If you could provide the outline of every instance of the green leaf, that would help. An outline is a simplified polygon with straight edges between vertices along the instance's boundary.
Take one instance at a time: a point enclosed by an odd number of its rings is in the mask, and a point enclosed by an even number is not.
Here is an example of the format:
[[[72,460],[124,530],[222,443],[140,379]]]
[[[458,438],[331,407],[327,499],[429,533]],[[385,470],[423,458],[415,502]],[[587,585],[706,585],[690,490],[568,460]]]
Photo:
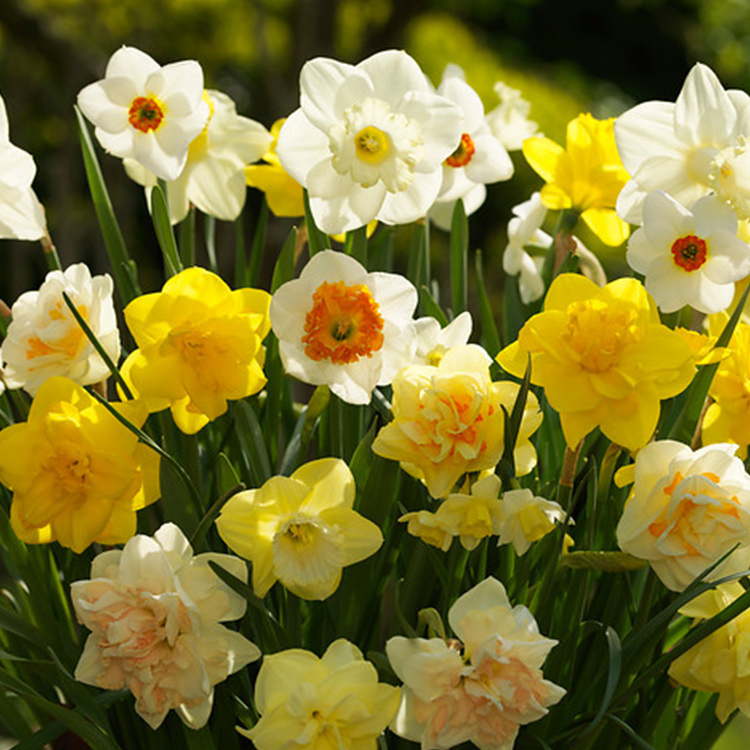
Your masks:
[[[305,222],[307,231],[308,243],[311,257],[322,250],[329,249],[331,246],[330,240],[327,235],[320,231],[315,222],[310,207],[309,196],[307,190],[303,190],[303,195],[305,214]]]
[[[237,427],[237,434],[242,450],[246,454],[252,474],[252,478],[255,487],[259,487],[272,477],[272,469],[262,429],[253,408],[246,400],[237,402],[235,413],[235,420]]]
[[[456,201],[453,214],[450,239],[450,258],[452,302],[452,310],[454,317],[467,309],[467,302],[468,296],[467,285],[468,241],[469,243],[468,222],[462,199]]]
[[[647,562],[623,552],[615,551],[575,551],[562,556],[559,564],[563,567],[579,570],[594,570],[602,572],[624,572],[641,569],[647,567]]]
[[[168,276],[175,275],[184,269],[180,257],[171,223],[167,198],[161,184],[157,183],[151,190],[151,214],[156,236],[164,258],[165,270]]]
[[[368,263],[368,252],[367,229],[365,225],[353,231],[347,232],[344,247],[344,252],[352,257],[360,263],[366,268]]]
[[[619,636],[615,630],[609,626],[605,628],[604,633],[607,644],[608,652],[608,666],[607,681],[606,685],[600,706],[594,718],[580,736],[581,738],[587,735],[591,732],[599,725],[611,703],[616,688],[620,679],[622,663],[622,650]]]
[[[138,283],[135,263],[130,257],[106,187],[86,121],[79,109],[75,107],[85,169],[93,203],[108,255],[120,300],[125,305],[142,292]]]
[[[294,276],[295,248],[297,243],[298,231],[296,228],[291,230],[283,246],[276,263],[273,274],[271,286],[271,294],[274,294],[281,285],[291,280]]]
[[[489,299],[485,288],[483,272],[483,255],[481,250],[477,250],[475,254],[475,271],[477,279],[477,290],[480,312],[480,318],[482,334],[481,342],[485,349],[493,356],[500,352],[502,346]]]
[[[448,318],[427,287],[423,285],[419,289],[419,293],[421,309],[424,314],[435,318],[442,327],[447,326],[449,322]]]

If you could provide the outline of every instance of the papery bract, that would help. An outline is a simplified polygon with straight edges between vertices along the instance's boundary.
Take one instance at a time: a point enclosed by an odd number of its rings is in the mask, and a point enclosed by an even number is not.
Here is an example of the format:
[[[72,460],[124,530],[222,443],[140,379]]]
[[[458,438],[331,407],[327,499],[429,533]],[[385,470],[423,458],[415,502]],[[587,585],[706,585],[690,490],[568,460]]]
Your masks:
[[[32,402],[27,421],[9,426],[0,432],[0,479],[14,494],[10,513],[13,530],[22,541],[33,544],[55,541],[79,554],[95,541],[105,544],[125,543],[136,531],[136,511],[157,500],[160,495],[158,454],[140,442],[134,434],[81,387],[67,378],[53,376],[41,386]],[[112,408],[137,427],[141,427],[148,415],[142,403],[112,403]]]
[[[286,372],[301,381],[316,385],[327,385],[341,400],[355,404],[369,403],[374,386],[388,384],[399,369],[412,360],[415,344],[415,331],[412,318],[417,302],[417,291],[408,280],[396,274],[377,272],[370,273],[357,261],[341,252],[327,250],[315,254],[302,271],[299,279],[285,283],[274,293],[270,309],[271,324],[279,342],[279,349]]]
[[[342,568],[367,558],[378,550],[384,540],[378,527],[352,509],[355,493],[354,479],[347,465],[338,458],[324,458],[302,465],[290,477],[274,476],[260,488],[237,493],[224,506],[216,523],[220,536],[233,551],[252,562],[254,594],[262,598],[277,580],[294,594],[305,599],[325,599],[335,591],[341,579]]]
[[[201,133],[190,142],[185,166],[176,178],[167,182],[167,197],[172,224],[180,223],[187,215],[192,204],[202,212],[221,220],[234,221],[240,215],[245,203],[246,192],[245,167],[260,158],[269,148],[272,137],[260,123],[237,114],[234,101],[224,93],[214,90],[204,91],[203,98],[209,108],[208,120]],[[149,206],[151,190],[157,182],[157,176],[134,159],[125,159],[124,164],[129,177],[145,187]]]
[[[640,282],[631,278],[618,279],[601,288],[585,277],[573,274],[563,274],[555,278],[545,298],[544,310],[528,320],[521,330],[517,341],[504,349],[496,358],[502,367],[518,377],[524,376],[530,354],[532,383],[543,386],[550,405],[559,413],[567,444],[572,449],[597,426],[611,440],[634,450],[646,444],[655,430],[659,417],[660,401],[680,393],[690,383],[695,371],[691,348],[681,336],[660,323],[657,307]]]
[[[541,668],[547,655],[557,642],[540,635],[535,620],[527,608],[522,606],[511,607],[504,586],[494,578],[488,578],[458,599],[449,612],[449,620],[454,633],[463,644],[435,639],[393,637],[386,643],[386,652],[392,667],[404,684],[402,701],[391,728],[398,735],[419,743],[424,750],[445,750],[469,740],[482,750],[511,750],[520,726],[540,719],[564,696],[565,690],[544,678]]]
[[[618,543],[622,550],[647,561],[665,585],[675,591],[680,591],[705,570],[738,545],[738,549],[708,575],[709,581],[750,567],[750,478],[740,460],[734,456],[736,446],[725,444],[708,445],[696,451],[676,441],[663,440],[649,444],[636,455],[633,487],[617,528]]]
[[[375,54],[355,66],[324,58],[315,58],[304,65],[300,77],[301,107],[289,116],[279,135],[277,154],[284,169],[309,191],[311,208],[316,224],[327,234],[337,234],[364,226],[374,219],[387,224],[405,224],[423,217],[438,195],[442,180],[440,165],[457,148],[461,136],[459,111],[452,102],[435,94],[416,62],[403,51],[388,50]]]
[[[251,739],[258,750],[278,750],[293,747],[303,750],[320,750],[324,748],[350,748],[360,750],[377,750],[378,738],[391,720],[398,706],[399,688],[378,682],[378,675],[374,666],[365,660],[357,647],[345,639],[338,639],[329,646],[321,658],[306,650],[292,649],[269,655],[264,658],[255,686],[255,704],[262,717],[251,730],[237,729],[240,733]]]
[[[511,411],[519,389],[516,384],[506,381],[495,383],[491,381],[484,350],[475,345],[454,347],[444,355],[437,367],[415,365],[402,369],[393,380],[393,421],[381,428],[371,447],[376,454],[400,462],[403,469],[424,481],[431,495],[437,498],[446,496],[465,473],[492,468],[498,463],[504,448],[504,409]],[[536,453],[528,438],[540,425],[542,417],[535,397],[529,393],[515,450],[516,465],[519,475],[530,472],[536,461]]]
[[[12,306],[12,320],[0,350],[0,357],[5,363],[5,379],[9,388],[22,388],[34,395],[47,378],[55,375],[67,377],[81,385],[88,385],[107,379],[109,368],[87,337],[63,298],[64,291],[114,364],[120,357],[120,341],[113,301],[113,282],[108,274],[92,277],[87,265],[81,263],[70,266],[64,271],[49,271],[39,290],[23,293]]]
[[[211,712],[214,686],[261,655],[259,649],[240,634],[219,623],[243,617],[247,601],[221,581],[209,566],[212,561],[243,582],[248,577],[245,562],[226,554],[206,553],[195,556],[186,538],[176,525],[167,522],[151,537],[140,535],[133,537],[122,550],[111,550],[98,555],[91,564],[91,579],[71,584],[71,598],[79,621],[91,631],[75,672],[76,680],[108,690],[129,689],[136,698],[135,710],[154,730],[160,726],[170,709],[175,709],[183,722],[194,730],[206,725]]]
[[[186,164],[189,145],[203,130],[209,115],[209,107],[203,100],[203,72],[197,61],[184,61],[161,66],[147,54],[133,47],[123,46],[113,54],[108,63],[104,79],[88,85],[78,93],[78,107],[95,126],[95,135],[105,150],[120,158],[131,158],[163,180],[175,180]]]
[[[170,278],[160,292],[139,296],[124,309],[125,320],[139,348],[132,352],[123,365],[122,374],[131,388],[145,403],[151,413],[170,407],[176,424],[185,433],[194,434],[212,420],[226,412],[228,400],[237,400],[261,391],[266,382],[262,368],[266,354],[262,342],[270,327],[268,315],[270,296],[266,291],[246,288],[232,291],[220,277],[204,269],[191,267]]]

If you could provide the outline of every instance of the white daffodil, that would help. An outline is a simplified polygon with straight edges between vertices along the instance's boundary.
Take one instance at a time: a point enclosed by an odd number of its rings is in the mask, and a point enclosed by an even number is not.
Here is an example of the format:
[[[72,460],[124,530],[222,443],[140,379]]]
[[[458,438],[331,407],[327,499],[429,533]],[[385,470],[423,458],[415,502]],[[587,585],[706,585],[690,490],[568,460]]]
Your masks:
[[[209,107],[203,99],[203,72],[197,61],[183,61],[161,66],[147,54],[135,48],[124,46],[112,55],[108,63],[104,79],[86,86],[78,95],[78,107],[95,126],[95,135],[105,150],[120,158],[132,158],[163,180],[174,180],[186,164],[189,144],[204,130],[209,114]]]
[[[318,226],[327,234],[336,234],[358,228],[375,219],[387,224],[404,224],[423,217],[438,195],[442,181],[440,166],[455,150],[461,139],[460,111],[452,102],[434,93],[417,63],[403,51],[388,50],[376,54],[354,66],[318,57],[305,64],[300,75],[301,107],[287,119],[279,135],[277,154],[285,170],[309,191],[312,213]]]
[[[730,173],[735,146],[745,143],[741,138],[750,135],[750,96],[739,90],[725,91],[715,74],[705,65],[698,63],[691,70],[675,103],[651,101],[638,104],[617,118],[614,127],[616,143],[624,166],[631,178],[621,192],[617,202],[617,211],[621,218],[632,223],[641,224],[641,212],[646,195],[653,190],[663,190],[684,206],[689,206],[718,186],[717,173],[725,172],[724,183],[731,187]]]
[[[539,192],[535,192],[528,200],[512,208],[514,216],[507,225],[508,243],[503,254],[503,268],[506,273],[519,276],[519,290],[522,301],[526,304],[538,299],[544,294],[544,285],[541,275],[541,263],[536,261],[526,250],[526,245],[547,249],[553,240],[541,227],[546,217],[547,209],[543,204]]]
[[[415,332],[412,318],[417,302],[417,292],[408,280],[396,274],[376,272],[370,273],[354,259],[340,252],[326,250],[313,256],[303,270],[299,279],[284,283],[273,295],[270,308],[271,325],[279,341],[280,353],[286,372],[304,382],[316,385],[326,384],[341,400],[356,404],[369,403],[374,386],[388,384],[402,365],[404,356],[413,359]]]
[[[445,230],[450,230],[453,207],[458,199],[463,199],[471,192],[471,200],[464,199],[464,208],[468,216],[483,203],[486,196],[485,184],[508,180],[513,174],[514,166],[506,150],[485,121],[484,107],[477,93],[464,81],[462,69],[450,64],[446,69],[437,93],[455,103],[462,115],[462,131],[460,144],[442,164],[443,181],[438,199],[429,215],[436,225]]]
[[[92,276],[87,266],[81,263],[72,265],[64,271],[50,271],[38,291],[30,291],[21,295],[12,306],[12,320],[0,350],[0,359],[6,363],[4,373],[6,383],[9,388],[23,388],[33,396],[48,377],[64,376],[81,385],[93,384],[108,378],[109,368],[90,342],[63,299],[63,291],[67,294],[110,358],[116,363],[120,353],[120,341],[113,301],[113,282],[109,275]]]
[[[257,122],[237,114],[234,100],[220,91],[210,90],[204,92],[203,97],[209,107],[209,119],[203,130],[190,144],[185,167],[176,179],[167,182],[167,194],[172,224],[178,223],[186,217],[191,203],[204,213],[226,221],[234,221],[244,208],[246,192],[245,167],[264,156],[272,141],[271,135],[264,126]],[[124,166],[131,179],[145,187],[149,206],[151,189],[157,182],[157,176],[133,159],[124,159]]]
[[[512,88],[501,82],[497,82],[494,87],[495,92],[500,100],[500,104],[488,113],[486,117],[487,123],[493,133],[508,151],[520,150],[525,139],[530,137],[541,136],[537,123],[528,118],[531,106],[529,102],[522,98],[520,91]]]
[[[674,312],[687,304],[702,313],[714,313],[724,310],[731,304],[734,293],[734,283],[750,274],[750,247],[737,237],[737,217],[732,208],[715,195],[708,195],[700,199],[688,210],[667,194],[657,191],[647,195],[643,209],[643,226],[630,237],[626,258],[632,268],[645,276],[645,286],[663,312]]]
[[[10,142],[8,117],[4,101],[0,98],[0,238],[28,240],[37,240],[46,235],[46,225],[43,210],[31,186],[36,172],[35,164],[32,156]]]

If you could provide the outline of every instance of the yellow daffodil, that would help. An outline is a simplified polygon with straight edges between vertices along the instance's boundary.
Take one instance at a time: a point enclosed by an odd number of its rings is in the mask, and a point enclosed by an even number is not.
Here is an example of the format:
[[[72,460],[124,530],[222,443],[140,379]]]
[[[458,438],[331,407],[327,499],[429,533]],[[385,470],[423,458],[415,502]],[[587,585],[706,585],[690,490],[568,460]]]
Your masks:
[[[305,464],[288,477],[274,476],[260,488],[238,493],[227,502],[216,522],[220,536],[234,552],[252,562],[254,593],[262,598],[277,580],[293,593],[302,598],[323,600],[332,594],[339,585],[343,567],[360,561],[374,554],[382,544],[382,535],[377,526],[352,509],[355,495],[354,479],[346,463],[336,458],[325,458]]]
[[[261,342],[270,329],[268,314],[270,295],[263,290],[249,289],[231,290],[217,275],[193,266],[168,279],[161,292],[136,297],[124,310],[125,320],[139,348],[130,355],[123,366],[122,373],[131,388],[145,402],[150,413],[170,407],[176,424],[184,433],[193,434],[227,410],[227,400],[237,400],[258,392],[267,383],[262,368],[266,351]]]
[[[39,388],[31,407],[27,422],[11,425],[0,432],[0,479],[13,493],[11,524],[17,536],[26,543],[45,543],[55,541],[79,554],[94,541],[111,545],[125,542],[136,533],[136,511],[159,499],[159,457],[153,450],[138,442],[138,438],[80,386],[67,378],[51,377]],[[148,416],[141,404],[129,402],[112,404],[114,408],[139,428]]]
[[[255,704],[262,717],[251,730],[237,729],[241,734],[250,738],[258,750],[280,750],[293,747],[299,750],[321,750],[336,748],[356,750],[377,750],[379,737],[393,717],[398,707],[401,691],[396,687],[378,682],[378,675],[374,666],[363,658],[361,651],[346,639],[339,639],[330,645],[321,658],[306,650],[292,649],[265,656],[255,686]]]
[[[555,523],[564,521],[565,513],[559,504],[534,495],[532,491],[524,488],[506,491],[502,496],[501,509],[501,522],[498,534],[498,546],[511,543],[517,555],[521,556],[527,552],[533,542],[540,540],[554,529]]]
[[[543,387],[550,405],[560,414],[563,431],[568,445],[574,449],[581,439],[597,427],[612,441],[633,450],[643,447],[651,437],[659,419],[660,401],[680,393],[690,382],[695,372],[693,351],[683,337],[661,324],[655,304],[640,282],[631,278],[618,279],[602,288],[583,276],[564,273],[555,279],[547,294],[543,311],[529,319],[520,332],[518,340],[500,352],[497,359],[502,367],[517,377],[523,376],[530,354],[532,367],[532,382]]]
[[[574,209],[598,237],[607,245],[618,246],[629,237],[629,225],[616,215],[615,206],[620,192],[629,178],[618,153],[613,130],[614,119],[598,120],[587,112],[568,122],[566,149],[548,138],[538,137],[526,139],[523,144],[523,153],[528,163],[547,183],[541,190],[542,203],[549,209]]]
[[[411,365],[401,370],[392,381],[394,420],[382,428],[373,442],[372,449],[376,454],[400,462],[404,470],[424,481],[431,495],[436,498],[445,497],[465,473],[493,468],[499,461],[504,448],[504,422],[503,407],[511,412],[520,386],[507,381],[493,383],[490,378],[489,367],[484,351],[475,344],[451,348],[443,357],[438,366]],[[535,396],[529,394],[515,450],[516,467],[519,474],[529,473],[536,462],[536,453],[528,438],[538,427],[542,419]]]
[[[265,193],[267,203],[269,208],[274,215],[280,217],[296,217],[304,215],[303,191],[302,186],[284,170],[276,153],[279,131],[287,118],[282,118],[275,121],[270,130],[273,141],[262,158],[265,163],[249,165],[245,167],[245,178],[248,186],[259,189]]]

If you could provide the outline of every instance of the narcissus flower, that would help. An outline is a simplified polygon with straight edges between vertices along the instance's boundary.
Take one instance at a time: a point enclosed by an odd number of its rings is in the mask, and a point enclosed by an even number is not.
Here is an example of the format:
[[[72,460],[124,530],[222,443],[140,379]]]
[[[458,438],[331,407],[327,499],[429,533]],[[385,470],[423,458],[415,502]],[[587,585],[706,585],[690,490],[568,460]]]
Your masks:
[[[611,441],[633,450],[645,445],[655,430],[659,417],[660,401],[680,393],[690,382],[695,372],[693,352],[683,337],[661,324],[656,306],[640,282],[631,278],[618,279],[601,288],[584,276],[563,273],[555,279],[547,293],[543,311],[529,319],[520,331],[518,340],[499,353],[497,359],[502,367],[517,377],[522,377],[531,355],[532,382],[543,387],[550,405],[560,414],[563,431],[568,445],[574,449],[581,439],[598,426]]]
[[[355,495],[354,479],[346,463],[333,457],[306,463],[289,477],[274,476],[260,488],[237,493],[225,504],[216,523],[220,536],[233,551],[252,562],[254,593],[262,598],[277,580],[294,594],[305,599],[325,599],[333,593],[340,583],[343,567],[360,561],[374,554],[382,544],[382,535],[377,526],[352,509]]]
[[[503,407],[510,413],[520,387],[508,381],[492,382],[484,351],[476,345],[454,347],[447,352],[436,367],[413,365],[402,369],[393,380],[393,421],[381,428],[371,447],[376,454],[400,462],[403,469],[424,481],[431,495],[436,498],[445,497],[465,473],[492,468],[498,463],[504,449],[504,422]],[[529,393],[515,450],[516,469],[519,475],[528,473],[536,463],[536,453],[528,438],[540,425],[542,416],[535,397]]]
[[[520,150],[525,140],[531,137],[540,136],[537,123],[529,119],[529,115],[531,107],[530,103],[521,96],[521,92],[501,82],[497,82],[493,88],[501,102],[485,116],[487,123],[493,133],[508,151]]]
[[[459,199],[464,199],[464,207],[467,216],[481,206],[486,197],[486,184],[507,180],[512,177],[514,169],[513,164],[505,148],[486,123],[483,104],[477,93],[465,82],[463,70],[450,64],[445,71],[437,93],[455,103],[462,115],[462,130],[460,143],[453,153],[444,160],[442,169],[443,177],[441,189],[436,202],[430,210],[429,216],[441,229],[450,230],[454,204]]]
[[[136,530],[136,511],[159,499],[159,457],[80,386],[66,378],[53,376],[41,386],[32,403],[27,421],[9,426],[0,432],[0,479],[13,493],[11,524],[17,536],[23,541],[31,544],[55,541],[79,554],[95,541],[109,545],[123,543],[132,537]],[[142,426],[147,416],[146,408],[134,402],[114,403],[112,407],[137,427]]]
[[[47,378],[56,375],[68,377],[81,385],[97,383],[109,377],[109,369],[95,349],[76,320],[63,298],[64,291],[112,361],[117,364],[120,354],[120,341],[113,301],[113,281],[107,274],[92,277],[86,264],[75,264],[62,271],[49,271],[39,290],[23,293],[12,306],[12,320],[0,350],[0,357],[6,364],[4,372],[6,383],[11,388],[22,387],[33,395]]]
[[[105,150],[120,158],[132,158],[157,176],[167,181],[176,179],[186,163],[190,143],[201,133],[209,118],[209,106],[203,99],[203,72],[197,61],[182,61],[161,67],[153,58],[136,48],[123,46],[109,60],[104,79],[86,86],[78,95],[78,107],[95,126],[95,135]]]
[[[386,652],[393,669],[404,684],[398,713],[390,727],[397,735],[421,744],[422,750],[446,750],[469,740],[482,750],[511,750],[520,726],[539,720],[565,695],[565,690],[544,678],[541,668],[546,657],[557,641],[540,636],[534,617],[525,606],[511,607],[504,586],[494,578],[488,578],[458,599],[449,611],[449,622],[454,633],[461,642],[395,636],[386,643]]]
[[[189,145],[187,160],[183,169],[177,177],[167,183],[167,193],[171,222],[176,225],[186,217],[192,204],[205,214],[227,221],[234,221],[242,211],[246,198],[245,166],[261,157],[269,147],[271,136],[261,124],[237,114],[234,101],[221,91],[210,90],[203,92],[203,98],[209,108],[209,119],[202,131]],[[146,195],[150,206],[150,191],[157,181],[157,175],[133,159],[125,159],[124,164],[129,177],[146,188]]]
[[[313,59],[304,65],[300,77],[301,107],[287,119],[279,135],[277,154],[284,169],[309,191],[311,208],[316,224],[327,234],[337,234],[358,228],[376,219],[387,224],[404,224],[423,217],[437,197],[442,181],[440,166],[455,150],[461,138],[459,111],[451,101],[435,94],[416,62],[403,51],[390,50],[375,54],[355,66],[324,58]]]
[[[690,689],[719,694],[715,714],[721,723],[725,723],[736,709],[750,717],[750,655],[748,649],[748,640],[750,636],[750,610],[746,610],[725,625],[710,634],[674,661],[669,667],[669,677]],[[700,595],[679,610],[682,615],[695,618],[695,624],[719,614],[746,591],[739,582],[731,582],[717,587]]]
[[[192,730],[206,725],[211,712],[214,686],[261,655],[259,649],[243,636],[219,623],[242,618],[246,609],[246,600],[221,581],[209,566],[210,560],[241,580],[247,580],[247,568],[243,561],[227,554],[207,553],[196,556],[184,535],[176,525],[167,522],[152,537],[139,535],[132,538],[123,549],[104,552],[93,560],[90,579],[71,584],[71,598],[79,621],[91,631],[76,669],[75,678],[83,683],[110,690],[128,689],[135,695],[135,710],[154,729],[158,728],[172,708]]]
[[[123,364],[122,374],[131,388],[152,412],[170,407],[176,424],[184,433],[193,434],[227,410],[227,401],[240,399],[260,391],[267,382],[262,369],[266,352],[262,343],[270,327],[268,316],[270,297],[265,291],[253,289],[232,290],[215,274],[193,266],[168,279],[161,292],[136,297],[125,309],[124,316],[138,347]]]
[[[565,512],[559,504],[534,495],[530,489],[516,489],[504,492],[501,499],[501,523],[498,532],[498,546],[510,543],[514,547],[516,554],[520,556],[526,553],[533,542],[538,541],[554,529],[555,523],[565,520]]]
[[[247,185],[260,190],[264,192],[269,209],[277,217],[296,217],[304,215],[303,189],[301,184],[288,174],[283,167],[276,152],[279,133],[286,119],[282,118],[273,123],[270,131],[272,141],[265,153],[261,157],[264,163],[252,164],[245,167],[245,176]]]
[[[326,384],[342,400],[355,404],[369,403],[374,386],[389,384],[397,371],[411,360],[415,345],[415,331],[412,318],[417,302],[417,291],[408,280],[396,274],[376,272],[370,273],[357,261],[341,252],[327,250],[315,254],[302,271],[300,278],[283,284],[274,294],[270,309],[271,324],[279,342],[280,353],[286,372],[301,381],[316,385]]]
[[[726,309],[732,301],[734,293],[734,283],[750,274],[750,247],[737,237],[737,218],[733,209],[714,194],[700,199],[690,208],[685,208],[664,192],[648,193],[643,206],[643,226],[635,232],[629,240],[626,258],[632,268],[645,276],[645,286],[663,312],[675,312],[686,304],[703,313],[715,313]]]
[[[378,682],[378,675],[374,666],[365,660],[357,647],[345,639],[339,639],[331,644],[321,658],[306,650],[292,649],[265,656],[255,686],[255,704],[262,717],[251,730],[237,729],[241,734],[251,739],[257,750],[281,750],[292,747],[302,750],[321,750],[325,748],[350,748],[358,750],[377,750],[379,737],[397,710],[400,695],[399,688]]]
[[[500,532],[502,521],[502,503],[498,497],[501,487],[500,478],[493,473],[476,480],[468,492],[468,484],[459,492],[449,494],[434,513],[426,510],[408,513],[400,517],[399,521],[408,523],[407,530],[411,535],[419,537],[425,542],[446,551],[450,548],[455,537],[459,537],[462,546],[470,551],[476,548],[482,539]]]
[[[414,321],[416,332],[416,349],[413,363],[436,366],[451,347],[466,345],[471,334],[473,324],[471,314],[465,310],[443,328],[436,319],[430,316],[419,318]]]
[[[675,591],[681,591],[702,572],[739,544],[739,549],[709,575],[710,580],[747,569],[750,565],[750,478],[739,458],[734,455],[736,447],[729,444],[708,445],[694,452],[687,446],[675,441],[665,440],[649,444],[636,455],[634,484],[617,528],[618,543],[622,550],[648,562],[665,585]]]
[[[750,135],[750,95],[738,90],[725,91],[715,74],[705,65],[698,63],[689,72],[676,102],[650,101],[636,105],[617,118],[614,128],[616,142],[623,163],[631,178],[619,196],[617,203],[618,213],[624,220],[641,225],[643,203],[648,193],[655,190],[664,190],[686,208],[716,188],[736,189],[731,180],[735,147]]]
[[[28,240],[38,240],[46,235],[46,224],[43,209],[31,186],[36,172],[36,167],[32,156],[10,142],[8,117],[4,101],[0,96],[0,238]]]
[[[615,206],[619,194],[629,177],[623,166],[615,143],[612,119],[600,121],[586,112],[568,123],[566,149],[548,138],[534,137],[523,142],[523,154],[530,165],[547,183],[541,190],[542,203],[550,209],[562,209],[571,208],[579,212],[588,226],[606,245],[618,246],[629,236],[629,225],[616,215]]]

